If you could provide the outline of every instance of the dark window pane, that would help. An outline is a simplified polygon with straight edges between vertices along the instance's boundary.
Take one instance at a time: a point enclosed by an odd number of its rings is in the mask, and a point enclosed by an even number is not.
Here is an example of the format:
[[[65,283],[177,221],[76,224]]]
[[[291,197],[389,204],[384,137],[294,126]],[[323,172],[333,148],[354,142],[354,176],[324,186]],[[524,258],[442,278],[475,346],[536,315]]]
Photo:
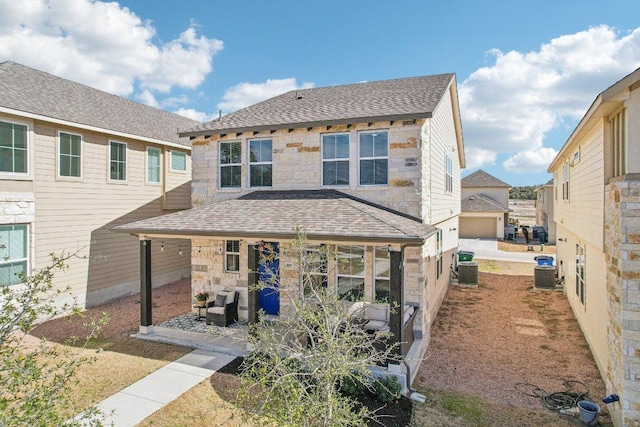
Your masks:
[[[388,165],[387,159],[375,159],[374,162],[374,174],[375,178],[374,180],[375,184],[387,184],[387,178],[388,170],[387,163]]]
[[[13,126],[14,130],[14,146],[17,148],[27,149],[27,128],[26,126],[14,124]]]
[[[259,186],[272,186],[272,165],[252,165],[250,168],[250,186],[254,187]]]
[[[360,160],[360,185],[370,185],[374,184],[374,160]]]
[[[241,171],[241,166],[226,166],[221,168],[221,187],[240,187]]]
[[[20,173],[27,173],[27,150],[18,150],[18,149],[14,151],[14,168],[13,172]]]
[[[338,277],[338,294],[340,299],[348,300],[353,301],[361,299],[364,295],[364,278],[358,278]]]
[[[13,125],[9,123],[4,122],[0,122],[0,147],[13,147]]]
[[[376,301],[389,301],[390,289],[389,280],[383,280],[375,279],[375,297]]]

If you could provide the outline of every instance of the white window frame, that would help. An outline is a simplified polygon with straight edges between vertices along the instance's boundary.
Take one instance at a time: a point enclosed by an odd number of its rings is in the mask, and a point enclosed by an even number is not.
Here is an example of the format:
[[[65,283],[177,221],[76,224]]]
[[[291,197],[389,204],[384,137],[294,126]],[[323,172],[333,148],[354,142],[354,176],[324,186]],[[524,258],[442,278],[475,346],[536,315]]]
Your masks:
[[[338,293],[338,297],[342,298],[339,293],[341,288],[339,286],[340,282],[340,278],[358,279],[362,279],[362,290],[361,297],[364,297],[366,290],[366,256],[365,258],[366,251],[366,247],[362,245],[337,245],[336,250],[336,258],[337,262],[336,275],[336,292]],[[341,265],[341,259],[347,259],[352,257],[350,256],[348,257],[344,256],[340,256],[341,253],[340,248],[349,248],[348,254],[353,255],[354,252],[352,248],[362,248],[362,260],[363,266],[362,275],[352,274],[340,273]]]
[[[447,154],[445,157],[445,192],[451,194],[449,193],[453,193],[453,161],[451,157]]]
[[[84,142],[83,135],[81,134],[66,131],[58,130],[57,147],[57,170],[56,172],[57,178],[65,180],[77,180],[83,178],[83,160]],[[61,141],[61,134],[68,134],[66,135],[76,136],[80,138],[80,156],[74,156],[69,154],[65,154],[66,156],[71,157],[79,157],[79,169],[80,175],[78,176],[61,175],[61,157],[62,155],[61,150],[62,146]]]
[[[186,173],[188,168],[187,165],[187,153],[181,151],[175,150],[171,150],[170,162],[170,170],[171,172],[182,173]],[[173,160],[174,156],[175,155],[180,155],[184,156],[184,169],[180,169],[174,168]]]
[[[614,177],[626,175],[626,138],[627,134],[626,123],[626,109],[623,109],[610,119],[611,152],[611,176]]]
[[[310,245],[305,248],[305,253],[303,274],[301,276],[301,286],[303,298],[307,300],[314,298],[307,295],[306,290],[305,281],[314,279],[311,278],[320,278],[320,281],[323,282],[323,286],[326,290],[328,287],[328,254],[326,246],[327,245],[322,244],[318,245]],[[320,270],[309,270],[310,267],[315,267],[315,265],[309,265],[314,262],[308,260],[309,254],[316,254],[319,258],[320,266]],[[305,268],[308,271],[304,271]]]
[[[351,163],[350,159],[351,149],[351,134],[349,133],[339,132],[341,133],[330,133],[322,134],[321,137],[321,185],[327,187],[349,187],[350,183],[350,167]],[[345,135],[348,137],[347,146],[347,156],[345,157],[324,158],[325,137],[335,137],[340,135]],[[335,184],[325,184],[324,169],[325,163],[334,163],[345,162],[346,160],[347,166],[347,184],[341,184],[337,183]],[[335,141],[331,142],[335,144]]]
[[[247,156],[248,168],[248,182],[247,186],[251,188],[268,188],[273,187],[273,138],[257,138],[248,140]],[[259,161],[253,162],[251,159],[251,146],[252,142],[258,142],[262,143],[262,141],[270,141],[271,145],[271,161]],[[263,166],[266,165],[271,166],[271,185],[252,185],[251,177],[252,171],[252,166]]]
[[[239,273],[240,269],[240,240],[225,240],[224,255],[224,264],[225,272],[230,273]],[[229,269],[228,256],[232,256],[235,257],[237,264],[237,270]],[[238,243],[237,244],[237,252],[229,249],[229,244],[234,242]]]
[[[218,150],[219,165],[218,166],[218,189],[231,189],[233,190],[242,188],[242,141],[223,141],[219,143]],[[240,154],[238,163],[228,163],[222,164],[221,159],[222,144],[239,144],[240,148]],[[226,167],[240,167],[240,171],[239,175],[240,181],[237,186],[222,186],[222,169]]]
[[[443,234],[442,229],[438,229],[436,235],[436,279],[439,279],[443,273]]]
[[[0,227],[13,227],[15,230],[15,227],[24,227],[25,231],[24,230],[25,239],[23,243],[24,244],[25,258],[9,259],[0,258],[0,266],[7,266],[12,264],[25,263],[24,271],[26,275],[30,275],[30,267],[29,256],[30,252],[29,237],[29,224],[17,223],[19,224],[0,224]],[[16,283],[12,283],[2,284],[0,282],[0,287],[10,286],[14,286],[23,284],[21,281]],[[0,241],[0,245],[8,245],[9,242]]]
[[[569,201],[570,199],[570,165],[569,161],[565,161],[562,167],[562,200]]]
[[[145,154],[145,183],[152,185],[161,185],[162,181],[163,167],[163,156],[162,149],[157,147],[147,146]],[[149,180],[149,171],[150,165],[149,158],[150,160],[149,153],[150,150],[156,151],[159,153],[158,164],[158,181],[153,181]]]
[[[374,299],[377,301],[383,301],[383,299],[379,298],[377,294],[378,293],[377,286],[378,282],[386,281],[389,292],[385,302],[389,302],[390,296],[390,272],[391,268],[390,261],[390,250],[388,246],[377,246],[373,248],[373,258],[374,262],[373,267],[373,276],[374,280],[373,293]],[[387,267],[387,276],[382,276],[378,275],[378,260],[384,260],[381,262],[385,262]],[[378,257],[378,251],[384,252],[385,256],[382,258]]]
[[[34,159],[33,150],[33,127],[31,122],[11,119],[10,120],[0,116],[0,122],[16,125],[25,126],[27,130],[26,131],[27,139],[26,143],[27,149],[27,172],[16,172],[0,171],[0,179],[23,180],[33,180],[33,157]]]
[[[108,182],[112,183],[125,184],[127,183],[128,175],[128,147],[127,143],[122,142],[114,140],[110,140],[107,149],[108,152],[107,157],[107,172]],[[124,173],[124,179],[112,179],[111,174],[111,165],[112,161],[111,156],[112,148],[114,144],[118,144],[124,146],[125,157],[124,162],[117,160],[116,162],[120,163],[124,163],[125,168]]]
[[[358,132],[358,185],[363,187],[384,186],[389,186],[389,178],[390,173],[389,166],[389,130],[375,130]],[[386,183],[362,183],[361,168],[362,161],[366,161],[367,160],[386,160],[387,164]],[[361,136],[369,134],[378,134],[379,133],[386,133],[387,139],[386,156],[376,156],[373,152],[374,156],[366,157],[361,156]],[[373,147],[375,152],[375,135],[374,136],[374,142]]]
[[[576,295],[581,304],[586,307],[586,245],[579,241],[576,245]]]

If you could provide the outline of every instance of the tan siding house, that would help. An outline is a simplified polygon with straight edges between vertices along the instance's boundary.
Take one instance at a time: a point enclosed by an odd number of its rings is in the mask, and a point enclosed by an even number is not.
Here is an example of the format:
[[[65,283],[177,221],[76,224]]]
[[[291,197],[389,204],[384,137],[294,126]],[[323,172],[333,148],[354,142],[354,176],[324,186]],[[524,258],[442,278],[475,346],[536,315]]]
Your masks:
[[[554,219],[557,229],[557,262],[560,276],[564,277],[566,294],[591,349],[609,393],[619,395],[620,401],[607,405],[616,426],[640,426],[640,272],[640,224],[638,211],[640,188],[640,70],[636,70],[603,92],[599,94],[549,168],[554,175]]]
[[[9,259],[0,265],[0,285],[4,286],[18,283],[17,273],[37,270],[48,263],[50,253],[78,253],[79,257],[70,258],[68,270],[57,273],[55,280],[59,287],[68,287],[81,306],[93,306],[140,290],[139,261],[130,254],[138,249],[138,237],[111,232],[113,226],[190,207],[190,145],[188,139],[177,137],[176,128],[197,125],[194,121],[121,98],[11,62],[3,62],[0,68],[0,239],[11,240],[13,246],[8,251]],[[162,253],[155,248],[153,285],[158,286],[190,275],[190,240],[166,242],[173,250]],[[181,244],[186,249],[185,257],[176,256]],[[175,169],[171,167],[172,152],[176,152]]]
[[[536,224],[543,226],[547,230],[548,234],[547,238],[549,243],[554,244],[556,243],[556,225],[553,219],[554,217],[554,191],[553,178],[545,184],[535,189],[536,195]]]
[[[254,297],[247,287],[254,278],[246,273],[265,241],[283,245],[294,239],[297,226],[305,231],[310,244],[327,244],[337,258],[356,260],[357,266],[348,274],[341,272],[336,259],[327,259],[327,288],[346,299],[386,300],[415,308],[418,314],[411,330],[411,358],[415,364],[425,353],[431,325],[449,282],[449,261],[457,250],[457,232],[460,209],[460,170],[464,165],[464,153],[455,75],[439,75],[293,91],[262,102],[180,134],[193,137],[192,210],[120,226],[118,230],[133,233],[152,242],[166,235],[192,239],[192,292],[204,290],[214,294],[223,290],[239,291],[239,317],[253,323],[260,308],[272,316],[285,316],[288,310],[286,298],[269,301]],[[297,254],[280,253],[280,288],[289,292],[300,292]],[[389,326],[401,342],[406,324],[392,312]],[[403,271],[397,278],[387,280],[385,271]],[[150,322],[140,327],[144,333],[154,333]]]
[[[510,185],[496,178],[482,170],[478,170],[461,180],[461,209],[459,233],[461,238],[484,238],[501,239],[505,237],[504,228],[509,222],[509,210],[508,206]]]

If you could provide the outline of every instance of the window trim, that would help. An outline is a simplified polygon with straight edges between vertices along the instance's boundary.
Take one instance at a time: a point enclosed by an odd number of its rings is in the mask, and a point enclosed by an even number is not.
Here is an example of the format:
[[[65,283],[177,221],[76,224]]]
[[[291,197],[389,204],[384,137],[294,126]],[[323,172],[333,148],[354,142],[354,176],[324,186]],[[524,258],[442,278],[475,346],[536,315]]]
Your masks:
[[[11,227],[15,228],[20,226],[25,228],[24,234],[25,236],[24,247],[25,245],[25,258],[13,259],[5,260],[0,258],[0,265],[6,265],[25,262],[25,267],[24,271],[27,276],[30,274],[30,234],[30,225],[26,223],[17,223],[15,224],[0,224],[0,227]],[[25,284],[19,281],[19,283],[7,284],[6,285],[0,284],[0,287],[11,286],[17,286]],[[0,244],[4,244],[2,241]]]
[[[109,183],[118,184],[127,184],[128,180],[128,175],[127,171],[128,167],[128,145],[127,143],[115,140],[109,140],[108,148],[107,163],[107,179]],[[125,151],[125,158],[124,163],[125,167],[124,176],[125,174],[124,180],[112,179],[111,174],[111,161],[112,163],[111,155],[111,151],[113,144],[117,144],[124,145]]]
[[[163,151],[161,148],[152,146],[146,146],[145,155],[145,183],[151,185],[162,185],[163,171]],[[158,181],[149,181],[149,150],[156,150],[159,152],[158,175]]]
[[[443,253],[442,249],[443,245],[443,233],[442,229],[438,229],[436,235],[436,281],[442,276],[443,272]]]
[[[321,151],[320,159],[321,163],[320,171],[321,179],[321,186],[326,187],[333,187],[348,188],[351,183],[350,177],[351,159],[351,132],[335,132],[333,133],[325,133],[321,134],[321,145],[320,149]],[[325,184],[324,179],[324,166],[325,162],[334,162],[334,163],[346,161],[348,166],[347,184]],[[336,136],[339,135],[347,135],[348,139],[347,144],[347,157],[336,157],[329,159],[324,159],[324,146],[325,142],[324,140],[325,136]]]
[[[379,130],[372,130],[362,131],[358,132],[358,143],[357,147],[358,165],[358,186],[365,187],[376,187],[389,186],[390,179],[389,172],[389,129],[381,129]],[[387,152],[386,156],[382,156],[362,157],[360,154],[361,142],[360,135],[372,134],[376,133],[387,133]],[[377,183],[367,184],[362,184],[361,173],[361,166],[362,160],[379,160],[383,159],[387,161],[387,171],[386,182],[378,184]],[[375,143],[374,145],[374,152],[375,150]]]
[[[187,153],[182,151],[176,150],[171,150],[170,153],[171,153],[169,157],[169,168],[171,172],[180,173],[186,174],[188,169],[187,162]],[[184,169],[175,169],[173,166],[173,158],[174,154],[180,154],[184,156]]]
[[[453,194],[453,162],[452,157],[445,153],[445,193],[449,194]]]
[[[579,241],[576,245],[576,274],[575,278],[576,282],[576,295],[583,306],[586,308],[586,245]]]
[[[241,245],[240,240],[224,240],[224,269],[225,273],[229,273],[238,274],[240,271],[240,259]],[[230,255],[237,257],[237,264],[238,270],[230,270],[228,267],[227,256]],[[237,242],[238,246],[238,252],[228,251],[228,242]]]
[[[247,171],[248,175],[247,180],[248,178],[247,187],[250,188],[273,188],[273,138],[255,138],[253,139],[249,139],[247,143],[247,162],[248,166]],[[256,141],[271,141],[271,161],[267,162],[251,162],[251,143]],[[271,185],[259,185],[253,186],[251,183],[251,172],[252,166],[260,166],[263,165],[271,165]]]
[[[33,133],[33,122],[14,119],[9,119],[5,117],[0,117],[0,122],[3,122],[11,124],[25,126],[26,128],[27,142],[26,140],[27,148],[27,173],[19,172],[12,172],[0,171],[0,179],[19,180],[33,180],[34,176],[34,157],[33,153],[34,147],[33,142],[34,138]]]
[[[218,145],[218,189],[225,190],[237,190],[242,188],[242,141],[221,141]],[[240,163],[230,163],[222,164],[221,160],[221,156],[222,144],[240,144]],[[222,169],[225,167],[232,167],[234,166],[240,167],[240,181],[239,185],[235,186],[222,186]]]
[[[82,180],[84,176],[83,173],[83,164],[84,140],[83,135],[78,133],[70,132],[59,129],[56,140],[57,144],[56,169],[56,178],[63,180]],[[66,134],[80,137],[80,156],[79,154],[80,163],[79,167],[80,175],[78,176],[69,176],[60,174],[61,160],[61,134]]]
[[[570,201],[570,163],[568,160],[563,163],[562,170],[562,201]]]

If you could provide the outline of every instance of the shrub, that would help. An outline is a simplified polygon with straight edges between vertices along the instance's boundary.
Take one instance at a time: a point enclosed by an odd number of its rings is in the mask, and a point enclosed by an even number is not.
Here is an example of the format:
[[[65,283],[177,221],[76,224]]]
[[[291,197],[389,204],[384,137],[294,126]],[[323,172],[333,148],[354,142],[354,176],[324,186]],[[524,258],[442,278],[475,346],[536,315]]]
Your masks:
[[[388,404],[392,403],[396,401],[400,398],[401,390],[401,385],[397,381],[397,376],[380,377],[374,381],[373,386],[375,392],[378,399],[383,402]]]

